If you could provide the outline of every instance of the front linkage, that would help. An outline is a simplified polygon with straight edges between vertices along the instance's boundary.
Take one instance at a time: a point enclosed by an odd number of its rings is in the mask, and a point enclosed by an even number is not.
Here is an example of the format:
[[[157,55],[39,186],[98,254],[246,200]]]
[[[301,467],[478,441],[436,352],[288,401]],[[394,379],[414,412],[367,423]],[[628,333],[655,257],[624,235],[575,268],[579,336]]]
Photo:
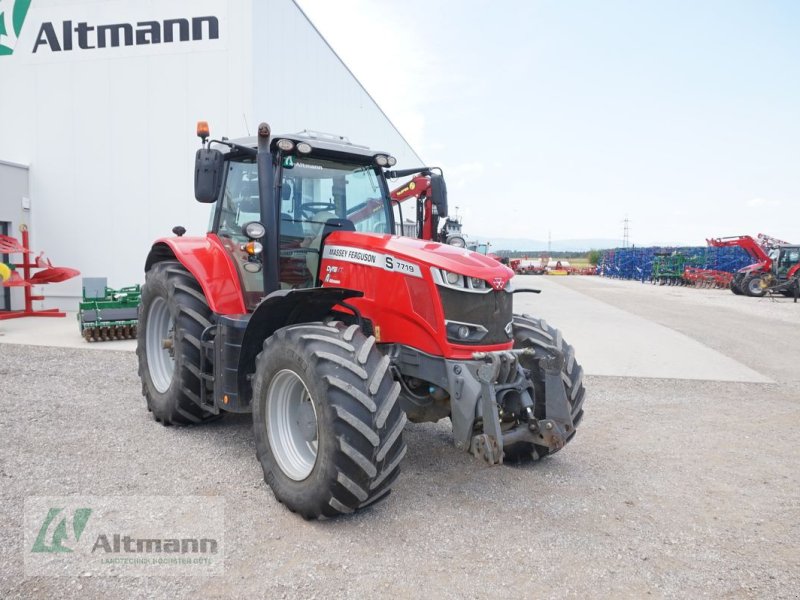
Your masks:
[[[562,378],[565,358],[562,352],[552,346],[546,355],[538,356],[534,347],[503,351],[474,353],[472,361],[448,361],[448,374],[450,381],[453,430],[456,447],[467,451],[491,464],[502,464],[506,448],[523,446],[546,449],[545,454],[561,449],[575,431],[571,409]],[[544,398],[538,397],[530,369],[523,367],[520,361],[525,359],[537,362],[544,375]],[[537,418],[537,414],[545,414],[547,418]]]

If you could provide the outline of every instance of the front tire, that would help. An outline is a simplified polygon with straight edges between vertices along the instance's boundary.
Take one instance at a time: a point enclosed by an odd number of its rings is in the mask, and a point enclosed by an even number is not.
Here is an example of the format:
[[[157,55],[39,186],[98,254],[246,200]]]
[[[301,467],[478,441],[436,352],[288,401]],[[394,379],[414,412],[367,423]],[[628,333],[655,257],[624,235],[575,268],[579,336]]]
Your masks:
[[[155,264],[147,273],[142,292],[139,313],[137,344],[138,370],[142,383],[142,392],[155,419],[165,425],[199,423],[215,416],[199,406],[201,385],[205,385],[200,376],[201,334],[211,323],[212,312],[197,280],[178,261],[166,261]]]
[[[257,358],[253,389],[253,417],[257,454],[267,483],[278,500],[307,519],[333,517],[359,509],[387,496],[407,449],[401,435],[407,419],[399,404],[400,384],[392,380],[388,359],[375,348],[375,337],[366,337],[356,325],[347,326],[337,322],[304,324],[282,328],[264,342],[263,350]]]
[[[576,362],[574,348],[564,341],[560,331],[548,325],[544,319],[537,319],[529,315],[513,315],[514,349],[534,348],[536,355],[533,359],[525,359],[521,363],[524,368],[529,369],[537,398],[545,398],[545,373],[539,366],[539,360],[545,356],[554,356],[556,351],[563,353],[565,359],[562,371],[562,379],[567,397],[570,403],[573,425],[577,427],[583,416],[583,405],[585,397],[585,389],[583,385],[583,368]],[[525,442],[510,445],[504,449],[505,459],[511,462],[536,459],[558,452],[547,447]],[[537,402],[535,418],[540,419],[546,418],[544,411],[544,402]]]
[[[753,297],[763,297],[766,293],[765,287],[762,287],[762,279],[761,275],[750,275],[744,279],[741,285],[741,289],[744,291],[746,295]]]

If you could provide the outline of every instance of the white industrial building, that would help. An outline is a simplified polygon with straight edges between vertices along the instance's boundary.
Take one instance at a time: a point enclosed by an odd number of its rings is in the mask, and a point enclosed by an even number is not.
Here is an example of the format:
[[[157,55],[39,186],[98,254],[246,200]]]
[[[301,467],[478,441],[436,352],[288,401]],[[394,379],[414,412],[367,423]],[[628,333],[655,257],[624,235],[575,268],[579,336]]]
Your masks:
[[[421,160],[293,0],[5,0],[0,3],[0,232],[19,238],[19,225],[29,225],[33,250],[45,252],[55,265],[77,268],[86,277],[107,277],[112,288],[143,282],[143,263],[152,241],[182,224],[192,235],[206,232],[209,207],[195,202],[192,189],[197,120],[208,120],[213,136],[239,137],[254,133],[260,121],[266,120],[277,133],[309,129],[346,135],[351,141],[393,153],[400,167],[418,166]],[[81,293],[81,277],[36,289],[48,297],[46,304],[74,310]],[[17,309],[20,301],[15,295],[10,301]]]

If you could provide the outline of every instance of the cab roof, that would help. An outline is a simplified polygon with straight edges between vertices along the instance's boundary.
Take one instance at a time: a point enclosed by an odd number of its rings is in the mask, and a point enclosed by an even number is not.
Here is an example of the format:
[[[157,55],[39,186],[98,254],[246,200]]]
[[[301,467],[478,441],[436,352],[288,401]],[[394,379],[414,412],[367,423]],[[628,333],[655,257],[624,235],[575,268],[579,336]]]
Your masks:
[[[372,157],[378,154],[388,155],[389,153],[372,150],[368,146],[354,144],[346,137],[333,134],[305,130],[297,133],[285,134],[271,134],[271,144],[280,139],[290,139],[296,143],[303,142],[309,143],[315,149],[320,150],[368,157]],[[249,147],[257,147],[257,136],[251,136],[236,139],[228,140],[233,143]]]

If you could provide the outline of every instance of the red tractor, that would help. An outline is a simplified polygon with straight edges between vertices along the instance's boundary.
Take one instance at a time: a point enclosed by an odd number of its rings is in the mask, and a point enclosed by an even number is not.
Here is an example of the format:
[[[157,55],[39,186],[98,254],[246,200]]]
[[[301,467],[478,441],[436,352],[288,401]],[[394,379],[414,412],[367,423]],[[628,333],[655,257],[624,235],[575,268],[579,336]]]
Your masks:
[[[761,275],[759,282],[763,294],[768,292],[773,293],[779,293],[786,296],[793,296],[796,303],[800,292],[800,246],[781,245],[771,250],[770,255],[772,265],[770,271]]]
[[[415,236],[419,239],[436,241],[463,248],[468,245],[461,231],[461,223],[459,219],[448,216],[448,209],[446,205],[437,204],[443,197],[446,201],[446,186],[441,171],[435,174],[431,168],[424,169],[411,169],[393,172],[393,176],[400,177],[411,175],[415,175],[412,179],[391,192],[390,196],[393,203],[398,205],[402,202],[411,198],[416,199],[416,231]],[[437,232],[439,221],[445,217],[441,230]]]
[[[792,295],[791,285],[786,285],[794,280],[797,269],[790,269],[793,265],[778,267],[775,263],[782,257],[783,262],[790,259],[791,250],[798,248],[764,234],[759,234],[757,240],[747,235],[708,239],[706,241],[710,246],[721,247],[737,246],[743,248],[752,258],[756,262],[739,270],[734,276],[730,284],[730,288],[734,294],[762,297],[770,290]]]
[[[188,237],[182,227],[154,243],[145,262],[146,280],[142,292],[137,353],[144,397],[156,420],[164,424],[199,424],[225,412],[252,412],[257,453],[266,480],[277,499],[306,518],[332,517],[364,507],[388,495],[406,451],[402,433],[407,420],[429,423],[450,417],[455,446],[492,464],[545,457],[570,442],[584,411],[583,371],[561,333],[536,317],[513,314],[513,294],[530,291],[510,287],[511,270],[488,257],[448,245],[396,236],[387,178],[395,177],[393,156],[350,143],[346,138],[308,132],[274,137],[263,122],[255,139],[208,141],[208,125],[197,127],[204,146],[196,154],[195,195],[199,202],[213,204],[210,232],[202,237]],[[446,208],[444,186],[432,187],[432,202]]]
[[[722,247],[737,246],[743,248],[755,262],[741,269],[734,275],[729,288],[734,294],[760,297],[765,294],[760,284],[762,274],[770,272],[772,265],[772,260],[762,246],[749,235],[706,239],[709,246]]]

